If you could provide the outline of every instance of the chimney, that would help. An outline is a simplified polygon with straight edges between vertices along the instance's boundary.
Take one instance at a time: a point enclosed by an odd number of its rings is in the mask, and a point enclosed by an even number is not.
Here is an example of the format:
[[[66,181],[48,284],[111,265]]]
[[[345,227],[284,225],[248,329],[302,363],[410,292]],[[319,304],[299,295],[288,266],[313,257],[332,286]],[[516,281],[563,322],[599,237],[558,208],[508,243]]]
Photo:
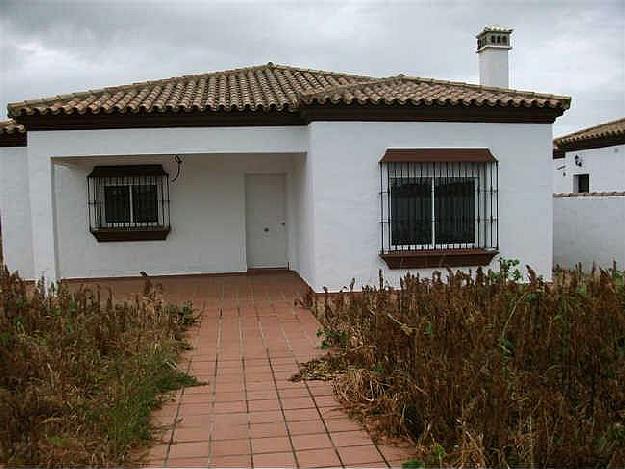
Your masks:
[[[480,85],[507,88],[509,87],[509,77],[508,52],[511,48],[511,34],[514,29],[509,29],[498,26],[487,26],[476,36],[477,40],[477,53],[479,57],[479,79]]]

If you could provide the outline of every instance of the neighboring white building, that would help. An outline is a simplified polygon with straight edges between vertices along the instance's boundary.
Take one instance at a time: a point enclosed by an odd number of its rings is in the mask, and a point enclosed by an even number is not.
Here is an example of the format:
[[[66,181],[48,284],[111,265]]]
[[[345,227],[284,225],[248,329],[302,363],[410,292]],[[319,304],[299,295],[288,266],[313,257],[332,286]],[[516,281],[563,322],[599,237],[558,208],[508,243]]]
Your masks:
[[[9,113],[27,132],[0,133],[0,141],[10,135],[15,146],[0,148],[0,207],[6,263],[27,278],[80,278],[188,273],[244,272],[256,268],[288,268],[295,271],[315,290],[338,290],[355,278],[357,285],[377,282],[379,269],[393,285],[408,271],[426,273],[446,267],[496,266],[497,257],[518,258],[549,278],[552,264],[552,183],[550,175],[553,121],[569,107],[570,98],[453,82],[400,76],[382,79],[269,64],[261,66],[155,81],[9,104]],[[506,55],[510,32],[485,29],[480,35],[479,55],[486,50]]]
[[[606,268],[616,262],[619,269],[625,268],[625,118],[571,133],[555,139],[553,156],[554,196],[554,265],[570,268],[580,264],[588,271],[594,265]]]
[[[625,117],[559,137],[554,140],[553,163],[554,193],[563,193],[625,191]]]

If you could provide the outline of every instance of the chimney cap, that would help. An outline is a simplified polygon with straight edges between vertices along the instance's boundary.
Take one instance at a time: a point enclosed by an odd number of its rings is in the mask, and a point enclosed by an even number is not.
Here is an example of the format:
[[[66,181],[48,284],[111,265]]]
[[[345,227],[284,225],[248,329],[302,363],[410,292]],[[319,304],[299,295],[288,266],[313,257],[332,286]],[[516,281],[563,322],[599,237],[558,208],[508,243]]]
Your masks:
[[[498,25],[488,25],[481,29],[483,30],[474,37],[478,38],[485,33],[495,32],[496,33],[504,33],[509,34],[513,32],[515,30],[512,28],[508,28]]]
[[[484,27],[480,33],[475,36],[477,40],[477,53],[487,48],[506,49],[512,49],[510,37],[513,30],[512,28],[508,28],[496,25],[489,25]]]

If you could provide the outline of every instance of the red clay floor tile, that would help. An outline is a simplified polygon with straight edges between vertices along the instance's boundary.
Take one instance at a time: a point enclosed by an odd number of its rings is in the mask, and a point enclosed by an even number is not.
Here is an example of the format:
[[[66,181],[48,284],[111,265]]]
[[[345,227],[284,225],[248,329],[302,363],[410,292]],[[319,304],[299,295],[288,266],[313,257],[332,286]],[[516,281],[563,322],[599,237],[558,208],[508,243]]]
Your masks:
[[[322,449],[302,450],[297,452],[298,460],[300,467],[312,468],[325,467],[332,467],[341,466],[340,461],[334,449],[328,448]]]
[[[343,462],[347,466],[356,466],[365,463],[380,463],[381,465],[385,465],[384,460],[374,445],[369,444],[367,445],[355,446],[339,447],[338,451]]]
[[[244,468],[251,467],[251,455],[236,455],[232,456],[216,456],[211,459],[211,466],[218,468]]]
[[[219,456],[228,456],[243,455],[250,454],[250,445],[248,439],[240,439],[238,440],[213,441],[211,447],[211,455],[216,457]]]
[[[290,435],[297,435],[320,434],[325,433],[326,429],[322,421],[319,418],[318,420],[296,421],[290,421],[287,423]]]
[[[203,457],[199,458],[183,458],[169,459],[164,467],[175,468],[193,468],[208,467],[208,457]]]
[[[328,448],[332,447],[332,443],[326,434],[321,433],[321,434],[292,435],[291,437],[295,451],[310,449],[315,449]]]
[[[354,431],[349,431],[343,432],[331,433],[331,437],[334,443],[337,447],[346,446],[350,446],[371,445],[372,443],[371,438],[367,432],[363,430],[358,430]]]
[[[207,440],[200,442],[187,442],[177,443],[170,445],[169,454],[168,459],[193,458],[208,457],[209,453],[209,445]]]
[[[287,436],[287,429],[283,420],[278,422],[254,423],[250,424],[249,432],[251,438],[283,437]]]
[[[277,453],[254,454],[252,457],[252,463],[254,468],[289,468],[296,467],[295,460],[292,452],[280,452]]]
[[[292,449],[289,440],[289,438],[285,436],[279,437],[255,438],[251,440],[253,454],[270,453],[284,452]]]

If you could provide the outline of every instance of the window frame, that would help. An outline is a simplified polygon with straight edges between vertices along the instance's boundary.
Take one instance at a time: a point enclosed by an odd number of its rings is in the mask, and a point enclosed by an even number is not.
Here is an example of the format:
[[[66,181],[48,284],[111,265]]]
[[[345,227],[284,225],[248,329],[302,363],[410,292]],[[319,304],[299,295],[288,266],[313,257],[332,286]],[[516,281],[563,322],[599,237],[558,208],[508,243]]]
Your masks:
[[[95,166],[87,178],[88,205],[89,211],[89,230],[99,242],[114,241],[146,241],[166,239],[171,229],[170,220],[169,176],[163,169],[161,165],[123,165],[121,166]],[[124,187],[128,192],[121,207],[127,206],[128,219],[112,221],[107,220],[107,213],[110,209],[107,196],[107,187]],[[155,221],[137,221],[137,211],[138,207],[135,201],[138,196],[137,187],[155,186],[156,192],[156,198],[148,206],[148,210],[155,210]]]
[[[437,149],[388,149],[380,161],[380,229],[381,244],[380,255],[390,268],[409,268],[487,265],[499,251],[499,185],[498,161],[487,148],[473,149],[441,148]],[[431,239],[430,243],[408,242],[397,242],[394,234],[396,210],[393,206],[394,200],[392,190],[397,187],[396,180],[408,182],[427,180],[430,187],[429,198],[429,218],[417,215],[415,220],[424,219],[430,223],[429,235]],[[472,181],[473,203],[464,206],[461,197],[459,206],[453,195],[437,195],[437,184],[458,181]],[[473,236],[467,236],[463,241],[449,242],[438,237],[441,232],[441,219],[451,223],[465,224],[467,216],[473,219]],[[443,200],[451,200],[450,212],[458,218],[442,216],[438,205]]]

